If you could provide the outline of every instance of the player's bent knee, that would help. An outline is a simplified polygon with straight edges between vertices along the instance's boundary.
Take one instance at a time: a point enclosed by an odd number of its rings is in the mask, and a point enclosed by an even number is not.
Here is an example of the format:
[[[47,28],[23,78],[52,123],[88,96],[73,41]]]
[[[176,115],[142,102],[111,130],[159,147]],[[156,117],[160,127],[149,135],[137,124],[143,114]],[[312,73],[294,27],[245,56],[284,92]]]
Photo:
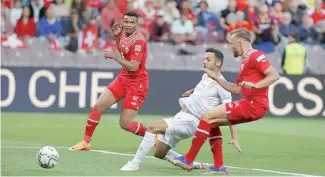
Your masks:
[[[151,124],[147,127],[147,131],[154,134],[160,134],[165,133],[166,130],[168,126],[164,120],[160,120],[158,121],[157,121]]]
[[[160,133],[160,129],[157,125],[153,124],[152,124],[147,127],[147,131],[151,133],[156,134]]]

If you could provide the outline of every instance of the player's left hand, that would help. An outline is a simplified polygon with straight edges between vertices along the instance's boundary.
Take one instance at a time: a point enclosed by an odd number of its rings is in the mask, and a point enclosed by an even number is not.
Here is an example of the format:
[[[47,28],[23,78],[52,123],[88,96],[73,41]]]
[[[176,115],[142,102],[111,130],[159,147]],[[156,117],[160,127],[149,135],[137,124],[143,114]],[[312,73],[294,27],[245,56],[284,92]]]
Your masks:
[[[229,144],[233,144],[234,147],[241,153],[242,153],[242,150],[237,139],[233,139],[231,140],[230,140]]]
[[[105,59],[112,59],[117,60],[119,55],[120,55],[119,51],[109,50],[110,51],[105,51],[104,53]]]
[[[243,81],[238,85],[243,86],[249,88],[249,89],[254,88],[258,88],[255,83],[250,82],[246,81]]]

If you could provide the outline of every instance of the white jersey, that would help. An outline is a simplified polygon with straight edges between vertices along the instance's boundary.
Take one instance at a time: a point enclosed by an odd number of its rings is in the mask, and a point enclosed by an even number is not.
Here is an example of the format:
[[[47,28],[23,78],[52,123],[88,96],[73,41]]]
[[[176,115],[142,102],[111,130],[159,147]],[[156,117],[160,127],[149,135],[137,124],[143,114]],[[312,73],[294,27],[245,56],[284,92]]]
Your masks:
[[[181,107],[182,108],[186,107],[192,114],[199,118],[205,113],[211,109],[223,103],[230,102],[231,102],[232,96],[231,98],[231,93],[227,91],[214,80],[211,78],[205,73],[203,75],[201,80],[196,86],[193,93],[188,97],[184,97],[179,99],[179,103]],[[226,79],[222,76],[219,77],[225,80]]]

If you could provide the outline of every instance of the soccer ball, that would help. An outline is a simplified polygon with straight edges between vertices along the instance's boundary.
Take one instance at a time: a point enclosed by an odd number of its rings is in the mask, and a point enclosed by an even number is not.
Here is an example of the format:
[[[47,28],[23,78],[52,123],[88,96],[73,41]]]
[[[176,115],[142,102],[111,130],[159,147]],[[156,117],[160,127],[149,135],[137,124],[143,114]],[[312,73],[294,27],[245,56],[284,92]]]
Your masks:
[[[37,158],[39,164],[42,168],[49,169],[55,167],[58,163],[59,159],[59,155],[56,149],[52,147],[48,146],[44,146],[46,147],[41,148],[37,154],[36,158]]]

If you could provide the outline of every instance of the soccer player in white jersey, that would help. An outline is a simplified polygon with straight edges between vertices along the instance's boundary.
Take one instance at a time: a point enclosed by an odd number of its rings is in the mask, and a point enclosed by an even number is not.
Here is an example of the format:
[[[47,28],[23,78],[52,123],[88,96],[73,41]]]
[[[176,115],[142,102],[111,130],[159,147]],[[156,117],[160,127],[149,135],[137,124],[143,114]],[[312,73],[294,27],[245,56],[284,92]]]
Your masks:
[[[154,156],[160,159],[165,159],[169,161],[174,158],[181,156],[181,155],[174,151],[170,150],[170,148],[175,146],[179,141],[193,136],[196,130],[202,115],[211,109],[223,103],[231,102],[231,94],[220,86],[217,82],[210,78],[207,74],[203,74],[201,81],[197,84],[195,88],[184,93],[182,98],[179,99],[179,103],[182,109],[182,110],[173,117],[167,118],[154,122],[149,126],[141,143],[136,153],[135,157],[119,170],[126,171],[134,171],[138,170],[141,163],[154,145],[156,146]],[[227,169],[223,167],[222,146],[222,136],[219,126],[211,131],[209,140],[214,158],[214,167],[220,169],[221,174]],[[204,68],[214,72],[221,78],[224,79],[220,71],[223,61],[224,56],[220,50],[212,48],[206,50],[203,61]],[[232,138],[229,144],[234,144],[237,149],[241,151],[240,147],[237,140],[237,134],[234,126],[230,126]],[[156,142],[156,135],[158,135],[158,142]],[[197,164],[201,167],[198,162],[194,166]]]

